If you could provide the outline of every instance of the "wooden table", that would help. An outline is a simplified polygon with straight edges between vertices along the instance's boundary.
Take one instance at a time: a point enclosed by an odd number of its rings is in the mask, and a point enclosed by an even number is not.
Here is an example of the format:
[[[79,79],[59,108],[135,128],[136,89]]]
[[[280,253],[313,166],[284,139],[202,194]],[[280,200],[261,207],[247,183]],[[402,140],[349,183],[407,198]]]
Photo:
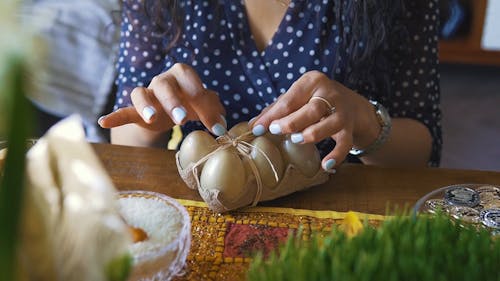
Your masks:
[[[453,184],[466,183],[484,183],[500,185],[500,172],[464,170],[454,170],[438,168],[385,168],[355,164],[344,164],[338,170],[337,174],[331,176],[329,181],[319,186],[272,201],[259,204],[262,205],[298,208],[303,209],[346,211],[351,210],[368,213],[379,214],[385,214],[388,206],[413,206],[418,199],[427,193],[437,188]],[[159,192],[175,198],[203,201],[197,192],[189,189],[178,175],[174,159],[174,152],[160,149],[128,147],[105,144],[93,144],[94,148],[110,175],[117,188],[121,190],[149,190]]]

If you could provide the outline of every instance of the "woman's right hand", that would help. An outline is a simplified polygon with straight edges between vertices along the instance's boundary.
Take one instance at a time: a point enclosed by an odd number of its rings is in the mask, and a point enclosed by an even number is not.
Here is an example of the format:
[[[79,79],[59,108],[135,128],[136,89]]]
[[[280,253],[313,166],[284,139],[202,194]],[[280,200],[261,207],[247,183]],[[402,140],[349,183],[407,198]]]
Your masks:
[[[225,111],[216,93],[203,87],[201,80],[193,68],[185,64],[177,63],[167,71],[154,77],[148,87],[138,87],[133,90],[131,94],[131,99],[133,106],[122,108],[100,118],[98,122],[101,127],[106,128],[113,128],[128,124],[135,124],[154,133],[168,132],[175,124],[181,125],[189,121],[200,121],[213,133],[218,136],[224,134],[228,128],[224,117]]]

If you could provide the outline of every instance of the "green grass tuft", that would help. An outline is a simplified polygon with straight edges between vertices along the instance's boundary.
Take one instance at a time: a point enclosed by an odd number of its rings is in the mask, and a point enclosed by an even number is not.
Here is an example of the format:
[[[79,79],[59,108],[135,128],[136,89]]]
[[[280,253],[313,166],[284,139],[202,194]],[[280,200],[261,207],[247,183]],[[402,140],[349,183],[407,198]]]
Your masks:
[[[487,229],[478,229],[471,225],[461,226],[442,214],[435,217],[423,216],[416,217],[406,216],[397,216],[386,221],[378,228],[367,227],[356,236],[349,238],[337,228],[323,238],[314,234],[310,241],[302,241],[299,235],[290,238],[279,250],[280,254],[271,254],[266,261],[261,255],[257,255],[251,264],[248,273],[248,280],[262,281],[269,280],[275,281],[284,280],[336,280],[340,281],[355,280],[359,281],[370,280],[483,280],[491,280],[500,281],[500,239],[493,238]]]
[[[132,268],[133,260],[132,256],[127,254],[127,255],[122,256],[114,259],[110,261],[105,270],[107,279],[109,281],[123,281],[127,280]]]

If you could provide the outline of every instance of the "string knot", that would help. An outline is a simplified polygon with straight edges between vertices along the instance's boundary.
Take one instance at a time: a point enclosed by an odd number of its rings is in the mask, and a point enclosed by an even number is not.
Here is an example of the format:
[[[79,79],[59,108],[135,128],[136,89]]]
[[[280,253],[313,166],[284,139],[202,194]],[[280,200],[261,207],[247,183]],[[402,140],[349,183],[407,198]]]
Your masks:
[[[257,185],[257,191],[251,206],[255,206],[259,202],[262,195],[263,190],[263,186],[262,179],[259,172],[257,167],[251,155],[252,150],[255,150],[263,156],[269,164],[273,172],[276,182],[278,182],[279,178],[278,173],[276,168],[265,152],[256,146],[247,141],[250,141],[252,136],[252,132],[247,132],[236,137],[231,137],[230,135],[226,134],[217,138],[217,142],[220,146],[196,162],[193,167],[193,174],[197,183],[199,189],[201,186],[200,180],[198,176],[198,168],[212,156],[218,152],[222,150],[226,149],[230,147],[235,147],[237,152],[248,160],[249,165],[255,177]]]

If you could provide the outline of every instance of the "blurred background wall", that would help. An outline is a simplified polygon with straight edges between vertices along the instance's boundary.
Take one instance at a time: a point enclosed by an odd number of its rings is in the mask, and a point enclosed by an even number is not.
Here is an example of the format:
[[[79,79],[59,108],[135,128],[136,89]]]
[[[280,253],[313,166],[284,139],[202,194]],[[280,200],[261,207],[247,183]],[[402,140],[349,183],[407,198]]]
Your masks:
[[[443,134],[444,142],[441,167],[453,168],[478,169],[500,171],[500,0],[442,0],[441,21],[441,37],[439,54],[441,63],[441,84],[443,119]]]
[[[494,67],[470,65],[443,64],[441,68],[441,82],[443,125],[443,149],[441,167],[500,171],[500,67]]]

